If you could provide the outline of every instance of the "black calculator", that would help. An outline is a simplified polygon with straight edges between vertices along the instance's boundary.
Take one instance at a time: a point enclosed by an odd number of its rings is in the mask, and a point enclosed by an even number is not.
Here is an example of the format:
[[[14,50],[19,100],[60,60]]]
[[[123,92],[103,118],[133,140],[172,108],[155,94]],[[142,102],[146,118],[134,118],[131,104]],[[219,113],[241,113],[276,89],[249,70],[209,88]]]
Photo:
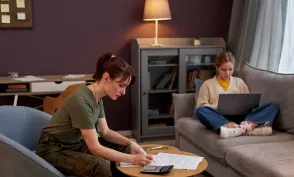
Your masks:
[[[157,174],[164,174],[168,173],[172,170],[174,166],[173,165],[161,166],[152,166],[148,165],[144,167],[143,167],[141,171],[141,173]]]

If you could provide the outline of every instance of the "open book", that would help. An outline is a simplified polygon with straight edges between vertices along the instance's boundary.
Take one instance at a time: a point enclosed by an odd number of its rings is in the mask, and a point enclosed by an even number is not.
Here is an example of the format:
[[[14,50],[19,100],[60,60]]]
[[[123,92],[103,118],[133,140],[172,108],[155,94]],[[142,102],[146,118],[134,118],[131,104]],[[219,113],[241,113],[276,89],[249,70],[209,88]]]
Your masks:
[[[153,161],[155,162],[152,162],[148,165],[153,166],[159,166],[174,165],[174,168],[177,169],[188,169],[193,170],[197,169],[198,165],[203,159],[203,157],[190,156],[184,155],[175,154],[163,153],[158,153],[157,155],[153,155]],[[120,165],[122,167],[132,167],[136,166],[136,165],[124,162],[121,162]]]

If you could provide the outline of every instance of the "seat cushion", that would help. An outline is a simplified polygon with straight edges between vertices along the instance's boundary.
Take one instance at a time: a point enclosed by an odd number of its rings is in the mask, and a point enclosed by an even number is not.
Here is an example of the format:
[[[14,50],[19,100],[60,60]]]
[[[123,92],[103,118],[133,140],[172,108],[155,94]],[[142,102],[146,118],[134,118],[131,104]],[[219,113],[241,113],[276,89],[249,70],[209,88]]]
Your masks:
[[[195,146],[199,148],[203,151],[221,160],[224,160],[227,151],[233,147],[245,144],[255,144],[271,142],[285,141],[294,140],[294,135],[287,133],[285,133],[274,131],[273,135],[269,136],[242,136],[234,138],[224,139],[219,139],[219,134],[213,131],[208,129],[197,120],[190,118],[182,118],[177,121],[175,126],[176,130],[183,136],[193,142]]]
[[[285,141],[287,142],[282,142],[268,143],[251,145],[243,145],[234,147],[227,151],[226,156],[226,161],[228,165],[229,165],[237,171],[245,176],[256,177],[262,176],[271,177],[289,177],[294,175],[294,141]]]

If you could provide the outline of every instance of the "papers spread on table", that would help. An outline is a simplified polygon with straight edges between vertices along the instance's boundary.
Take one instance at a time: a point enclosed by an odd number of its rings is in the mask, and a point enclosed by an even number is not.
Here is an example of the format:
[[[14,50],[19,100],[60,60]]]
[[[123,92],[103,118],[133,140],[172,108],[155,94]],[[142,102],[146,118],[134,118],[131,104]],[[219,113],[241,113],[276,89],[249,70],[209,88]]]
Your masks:
[[[32,76],[28,77],[22,77],[14,78],[12,79],[26,82],[33,81],[38,81],[45,80],[47,79]]]
[[[158,153],[157,155],[153,156],[153,160],[156,162],[151,162],[150,165],[161,165],[159,166],[174,165],[175,170],[176,169],[189,169],[193,170],[197,169],[198,165],[203,159],[203,157],[190,156],[184,155],[173,154],[165,153]]]
[[[63,77],[64,78],[70,79],[73,78],[81,78],[85,76],[84,74],[74,74],[76,75],[72,74],[69,74]]]
[[[137,165],[130,163],[124,162],[120,162],[120,166],[123,167],[136,167]]]
[[[158,153],[157,155],[153,155],[153,161],[155,162],[152,162],[148,165],[153,166],[159,166],[174,165],[174,168],[177,169],[188,169],[193,170],[197,169],[198,165],[204,158],[202,157],[191,156],[175,154],[165,153]],[[137,165],[135,165],[130,163],[122,162],[120,164],[121,167],[133,167]]]

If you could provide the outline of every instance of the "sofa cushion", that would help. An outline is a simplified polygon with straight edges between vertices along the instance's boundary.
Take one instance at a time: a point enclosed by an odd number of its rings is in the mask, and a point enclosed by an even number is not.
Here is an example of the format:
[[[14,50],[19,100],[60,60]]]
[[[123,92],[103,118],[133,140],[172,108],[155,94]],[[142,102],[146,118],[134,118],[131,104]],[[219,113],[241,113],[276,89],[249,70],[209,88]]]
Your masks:
[[[226,157],[226,161],[228,165],[229,165],[237,171],[245,176],[256,177],[262,176],[271,177],[281,177],[279,176],[288,177],[293,176],[294,172],[294,141],[288,141],[284,142],[280,142],[249,145],[243,145],[234,147],[227,151]]]
[[[246,64],[243,69],[242,75],[241,76],[244,80],[248,87],[251,92],[261,92],[262,94],[261,100],[261,104],[268,102],[274,103],[278,105],[280,109],[280,113],[276,119],[274,123],[274,128],[282,130],[294,134],[294,111],[293,107],[294,103],[294,94],[293,90],[294,86],[294,74],[281,74],[254,68]]]
[[[242,136],[234,138],[224,139],[219,139],[219,134],[213,131],[208,129],[197,120],[190,118],[182,118],[177,121],[175,127],[178,132],[183,136],[191,141],[196,147],[213,156],[222,160],[225,156],[227,150],[233,147],[245,144],[254,144],[272,142],[285,141],[294,140],[294,135],[287,133],[278,132],[274,131],[273,135],[269,136]]]
[[[177,120],[182,118],[185,117],[189,117],[193,116],[194,112],[195,104],[195,93],[187,93],[181,94],[173,93],[172,96],[173,96],[174,110],[174,118],[175,124]]]

